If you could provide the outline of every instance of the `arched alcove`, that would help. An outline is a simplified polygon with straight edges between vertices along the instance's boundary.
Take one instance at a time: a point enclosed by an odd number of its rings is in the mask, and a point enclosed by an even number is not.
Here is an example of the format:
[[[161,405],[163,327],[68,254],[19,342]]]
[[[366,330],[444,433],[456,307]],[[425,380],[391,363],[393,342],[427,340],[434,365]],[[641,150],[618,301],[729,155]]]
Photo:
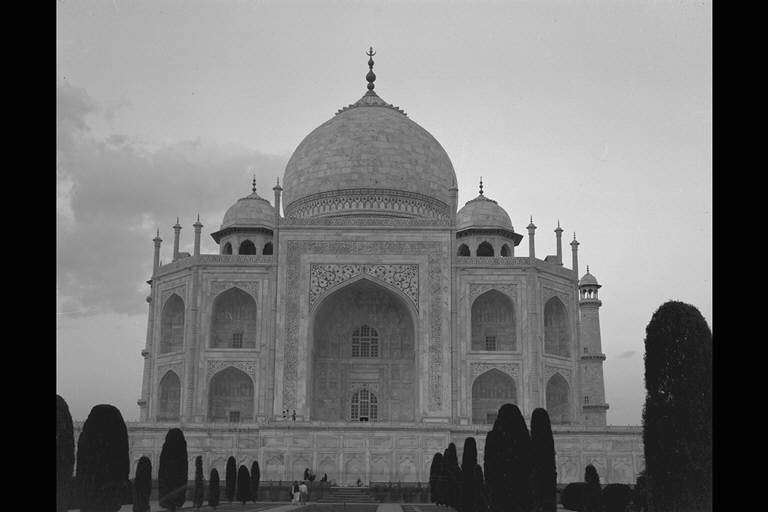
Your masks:
[[[168,299],[164,305],[161,316],[160,354],[182,351],[183,347],[184,328],[185,316],[184,303],[180,296],[174,293]]]
[[[363,386],[376,395],[377,405],[377,421],[415,421],[417,387],[414,314],[404,298],[385,286],[363,278],[355,281],[327,295],[314,310],[311,330],[312,336],[312,381],[308,387],[311,406],[310,415],[312,420],[329,421],[350,420],[352,394]]]
[[[177,374],[172,371],[168,371],[161,380],[158,387],[158,400],[157,421],[178,421],[180,417],[180,409],[181,387],[180,380]]]
[[[209,383],[208,398],[208,417],[210,422],[252,422],[254,418],[254,388],[252,379],[244,372],[234,367],[229,367],[215,374]]]
[[[559,373],[555,373],[549,380],[546,387],[546,408],[552,424],[562,424],[571,422],[570,413],[570,388],[566,380]]]
[[[568,316],[566,308],[560,299],[556,297],[553,297],[546,302],[544,309],[544,343],[545,353],[568,357],[570,354],[570,336]]]
[[[211,348],[236,348],[251,349],[256,347],[257,327],[257,308],[255,300],[247,293],[238,288],[230,288],[216,297],[213,304],[212,312],[210,344]]]
[[[224,246],[222,250],[222,254],[227,255],[231,255],[233,251],[232,248],[232,246],[230,242],[227,242]]]
[[[356,390],[352,395],[350,402],[350,417],[351,421],[378,421],[378,399],[375,393],[365,388]]]
[[[477,249],[476,254],[477,256],[486,257],[490,257],[494,256],[494,250],[492,245],[489,242],[485,241],[480,243]]]
[[[500,252],[500,256],[504,257],[508,257],[511,256],[511,252],[510,248],[508,244],[503,244]]]
[[[273,246],[272,242],[267,242],[264,246],[262,252],[263,255],[272,255],[273,253]]]
[[[256,248],[253,242],[249,240],[244,240],[239,247],[238,254],[245,255],[256,255],[257,253]]]
[[[496,290],[489,290],[476,298],[471,307],[471,349],[478,351],[495,351],[516,350],[516,329],[515,308],[508,296]]]
[[[459,256],[471,256],[469,247],[465,244],[461,244],[458,249],[457,254]]]
[[[499,409],[505,403],[517,404],[517,393],[514,379],[508,375],[496,369],[491,369],[479,376],[472,385],[472,422],[476,424],[493,424]]]

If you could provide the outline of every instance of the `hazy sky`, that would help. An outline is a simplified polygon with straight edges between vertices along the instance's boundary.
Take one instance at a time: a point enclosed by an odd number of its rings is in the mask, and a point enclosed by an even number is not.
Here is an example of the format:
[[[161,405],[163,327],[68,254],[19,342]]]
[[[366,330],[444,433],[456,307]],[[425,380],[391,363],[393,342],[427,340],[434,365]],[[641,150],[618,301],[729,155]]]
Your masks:
[[[266,198],[294,149],[310,131],[364,94],[368,46],[375,47],[376,92],[434,135],[451,157],[458,178],[460,205],[476,196],[479,177],[483,177],[485,193],[508,211],[516,231],[524,234],[531,214],[537,227],[537,257],[555,253],[554,229],[559,218],[566,243],[577,233],[581,271],[588,265],[601,284],[601,322],[609,424],[640,424],[644,398],[643,347],[645,328],[656,308],[669,299],[691,302],[712,323],[711,2],[537,1],[472,2],[424,1],[417,2],[65,1],[57,2],[57,392],[66,399],[75,419],[84,419],[94,404],[116,404],[126,420],[137,420],[147,323],[147,304],[155,228],[164,240],[161,259],[171,260],[173,224],[181,217],[183,250],[191,251],[194,216],[199,212],[203,225],[203,253],[219,252],[209,234],[219,228],[225,209],[250,192],[250,169],[255,169],[259,193]],[[515,254],[527,255],[527,238]],[[570,246],[564,245],[566,265],[570,267]]]

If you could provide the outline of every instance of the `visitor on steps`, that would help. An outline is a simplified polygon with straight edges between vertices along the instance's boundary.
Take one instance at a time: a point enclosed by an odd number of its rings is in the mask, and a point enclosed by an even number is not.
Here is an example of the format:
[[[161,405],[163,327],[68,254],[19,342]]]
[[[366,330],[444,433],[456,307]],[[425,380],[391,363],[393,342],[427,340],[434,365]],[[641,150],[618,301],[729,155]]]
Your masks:
[[[300,491],[299,486],[297,481],[294,481],[293,484],[291,491],[292,491],[292,504],[297,504],[299,503],[300,495]]]

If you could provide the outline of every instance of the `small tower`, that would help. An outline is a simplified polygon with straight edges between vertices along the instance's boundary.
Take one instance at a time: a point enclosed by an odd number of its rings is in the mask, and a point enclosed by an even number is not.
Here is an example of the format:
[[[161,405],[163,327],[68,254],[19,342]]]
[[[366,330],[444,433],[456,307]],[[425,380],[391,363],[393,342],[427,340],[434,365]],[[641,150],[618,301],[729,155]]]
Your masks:
[[[579,243],[576,239],[576,235],[574,231],[573,239],[570,244],[572,248],[572,269],[574,273],[574,280],[578,278],[578,249]]]
[[[529,257],[532,264],[535,259],[535,233],[536,227],[534,224],[531,215],[530,222],[527,228],[529,235]]]
[[[173,227],[174,231],[174,236],[173,257],[173,261],[179,260],[179,254],[180,232],[182,228],[179,222],[178,216],[176,223]]]
[[[153,274],[155,273],[160,265],[160,249],[162,241],[159,234],[159,230],[158,228],[156,236],[153,240],[154,244],[154,249],[153,270]]]
[[[606,357],[602,352],[599,317],[599,309],[602,303],[598,298],[598,290],[601,286],[593,275],[589,273],[589,268],[587,265],[587,272],[579,282],[580,335],[581,347],[582,385],[582,408],[584,416],[584,424],[592,426],[606,426],[606,412],[609,407],[605,400],[605,390],[603,374],[603,362]]]
[[[560,225],[559,219],[558,218],[557,228],[554,230],[556,235],[556,248],[557,252],[556,253],[557,261],[558,265],[563,266],[562,255],[562,233],[563,231]]]
[[[199,212],[197,216],[197,221],[193,224],[194,232],[194,256],[200,256],[201,233],[201,229],[203,226],[200,221]]]

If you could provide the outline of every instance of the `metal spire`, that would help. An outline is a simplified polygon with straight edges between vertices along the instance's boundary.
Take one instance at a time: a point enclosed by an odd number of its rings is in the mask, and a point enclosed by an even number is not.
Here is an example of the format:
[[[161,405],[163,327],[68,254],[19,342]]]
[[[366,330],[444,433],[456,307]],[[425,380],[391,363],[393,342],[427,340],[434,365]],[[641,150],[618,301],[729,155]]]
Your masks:
[[[253,175],[252,186],[252,193],[256,193],[256,183],[255,174]]]
[[[482,197],[483,194],[483,184],[482,177],[480,177],[480,179],[479,192]]]
[[[372,92],[374,88],[374,81],[376,80],[376,76],[374,72],[373,73],[373,68],[374,62],[372,58],[376,53],[371,46],[366,54],[369,56],[368,64],[369,68],[369,71],[366,76],[367,83],[367,89]]]

